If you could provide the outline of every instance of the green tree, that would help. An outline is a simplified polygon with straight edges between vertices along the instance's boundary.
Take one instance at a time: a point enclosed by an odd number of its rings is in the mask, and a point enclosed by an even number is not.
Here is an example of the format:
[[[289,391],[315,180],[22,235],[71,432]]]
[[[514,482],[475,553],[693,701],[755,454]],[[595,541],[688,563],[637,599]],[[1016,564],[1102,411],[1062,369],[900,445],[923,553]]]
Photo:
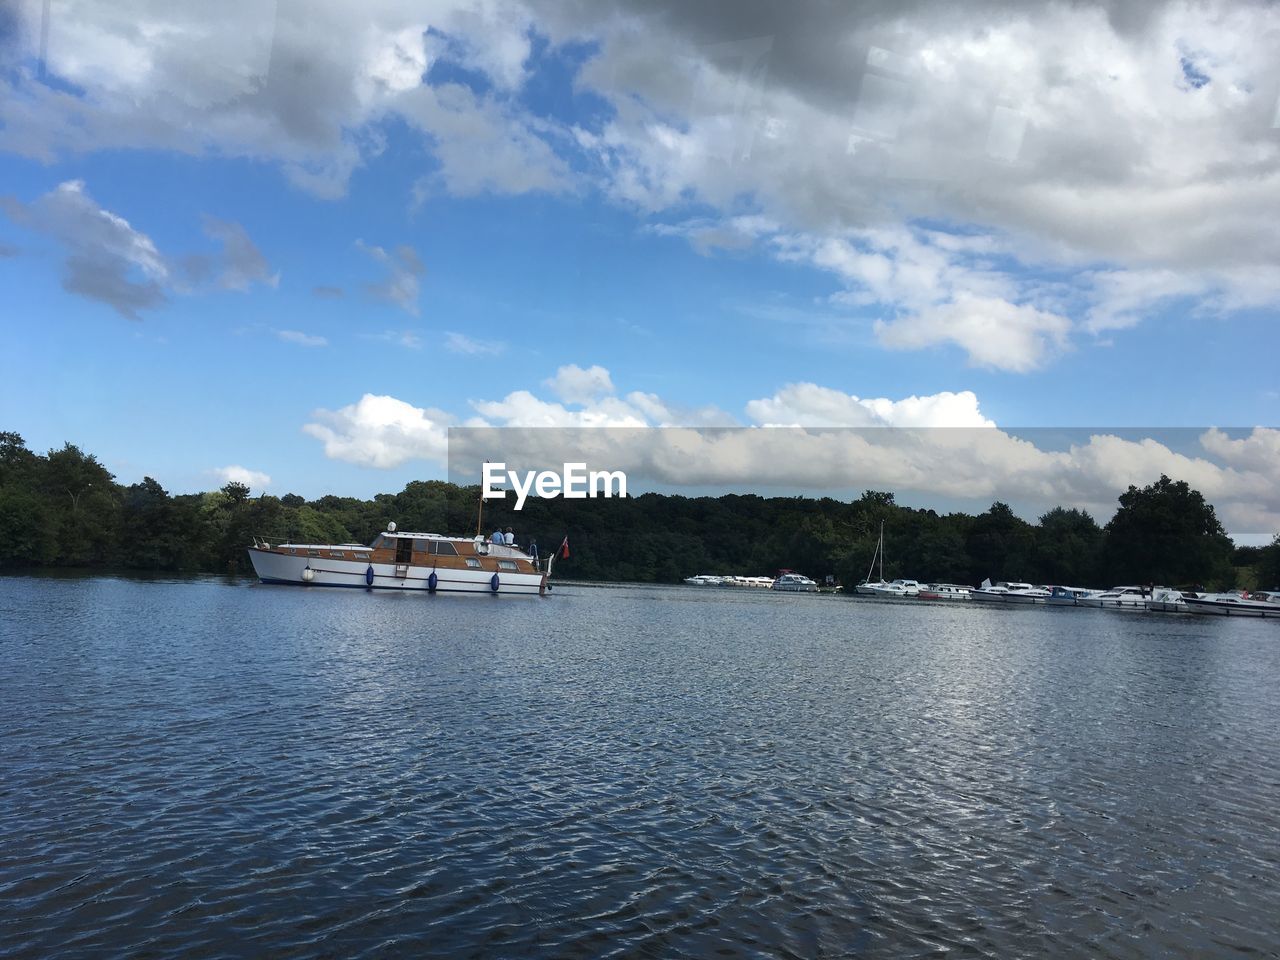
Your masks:
[[[1036,540],[1034,577],[1043,582],[1064,585],[1077,586],[1097,582],[1102,531],[1096,521],[1083,510],[1057,507],[1040,516]]]
[[[1231,564],[1233,546],[1210,504],[1184,481],[1174,481],[1163,475],[1156,482],[1140,489],[1132,485],[1119,499],[1120,507],[1105,528],[1103,547],[1103,567],[1112,583],[1157,583],[1169,585],[1201,584],[1213,588],[1226,589],[1234,583],[1234,569]]]

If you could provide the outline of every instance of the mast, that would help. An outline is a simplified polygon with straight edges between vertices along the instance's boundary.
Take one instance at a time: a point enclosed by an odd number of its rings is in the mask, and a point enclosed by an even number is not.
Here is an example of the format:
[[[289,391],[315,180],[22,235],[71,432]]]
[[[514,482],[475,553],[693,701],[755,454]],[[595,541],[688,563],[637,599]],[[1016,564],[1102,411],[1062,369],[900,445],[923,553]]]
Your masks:
[[[880,564],[880,582],[883,582],[883,522],[882,520],[879,537],[865,580],[866,582],[870,582],[871,574],[875,568],[878,557]]]
[[[484,498],[484,480],[482,474],[482,481],[480,485],[476,536],[479,537],[482,535],[482,521]],[[485,462],[488,463],[487,459]]]

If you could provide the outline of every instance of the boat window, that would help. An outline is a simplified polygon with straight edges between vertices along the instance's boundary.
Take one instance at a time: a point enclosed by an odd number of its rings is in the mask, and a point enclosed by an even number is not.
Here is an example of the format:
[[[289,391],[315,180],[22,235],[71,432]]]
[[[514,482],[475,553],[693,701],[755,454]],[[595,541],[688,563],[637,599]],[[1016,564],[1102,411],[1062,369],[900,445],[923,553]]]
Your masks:
[[[370,559],[370,554],[367,552],[357,552],[352,555],[357,560],[366,560]]]
[[[508,560],[498,560],[498,568],[502,570],[511,570],[513,571],[518,569],[517,565],[514,561]]]
[[[480,562],[477,558],[471,557],[467,557],[466,562],[467,566],[473,568],[478,568],[481,566]]]
[[[459,556],[454,544],[442,541],[438,541],[435,545],[435,553],[442,556]]]
[[[432,544],[431,541],[418,539],[413,540],[413,552],[418,553],[431,553],[433,552],[431,548]]]
[[[308,550],[308,556],[313,557],[320,557],[320,551],[316,550]]]
[[[331,551],[330,556],[334,558],[342,559],[344,557],[344,553],[341,551]]]

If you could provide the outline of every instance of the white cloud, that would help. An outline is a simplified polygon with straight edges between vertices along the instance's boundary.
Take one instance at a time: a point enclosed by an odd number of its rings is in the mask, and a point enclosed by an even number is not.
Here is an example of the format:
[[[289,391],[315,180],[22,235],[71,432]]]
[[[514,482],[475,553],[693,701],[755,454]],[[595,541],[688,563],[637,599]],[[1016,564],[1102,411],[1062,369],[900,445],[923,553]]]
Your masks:
[[[790,384],[769,398],[750,401],[746,406],[747,417],[759,426],[848,427],[995,427],[994,423],[981,414],[977,397],[970,390],[957,393],[946,392],[924,397],[913,396],[896,401],[885,398],[867,399],[810,383]]]
[[[278,339],[284,342],[306,347],[318,348],[328,346],[328,341],[324,336],[309,335],[301,331],[291,330],[276,330],[275,333]]]
[[[1026,373],[1043,365],[1049,355],[1066,348],[1071,322],[1065,317],[1027,305],[1014,304],[1000,298],[978,297],[962,293],[954,301],[925,309],[913,315],[890,321],[876,321],[876,336],[883,345],[896,349],[916,349],[950,341],[963,348],[975,365]]]
[[[570,364],[559,367],[554,377],[543,382],[549,386],[554,394],[567,403],[585,404],[603,395],[610,395],[614,393],[614,387],[608,370],[596,364],[585,369],[575,364]]]
[[[1242,437],[1177,430],[1146,436],[1063,430],[1014,436],[983,415],[977,396],[967,391],[901,398],[867,398],[811,383],[793,384],[744,405],[745,420],[736,420],[713,408],[683,412],[650,393],[602,394],[568,405],[518,389],[497,400],[472,400],[469,418],[418,407],[394,398],[369,396],[336,412],[320,411],[304,430],[324,442],[326,456],[372,466],[395,467],[416,459],[442,464],[449,453],[456,463],[479,463],[488,456],[529,468],[579,460],[625,470],[634,484],[833,493],[869,488],[981,506],[996,499],[1015,502],[1034,513],[1056,505],[1080,507],[1105,520],[1115,509],[1117,496],[1129,486],[1150,484],[1163,474],[1188,482],[1215,504],[1231,530],[1246,534],[1280,529],[1280,493],[1273,480],[1280,471],[1280,431],[1257,428]],[[448,435],[448,425],[472,427]]]
[[[215,468],[212,473],[225,483],[241,483],[253,490],[261,492],[271,485],[271,476],[263,472],[249,469],[239,465],[230,465],[223,467]]]
[[[492,356],[502,353],[506,348],[506,344],[500,341],[475,339],[456,332],[447,332],[444,341],[445,348],[451,352],[464,355],[477,356]]]
[[[1052,360],[1058,343],[1053,316],[1068,317],[1092,334],[1142,321],[1185,296],[1204,315],[1280,303],[1280,141],[1272,135],[1280,75],[1273,10],[1264,3],[1167,0],[1139,4],[865,3],[805,7],[621,0],[567,7],[538,0],[444,0],[426,7],[405,0],[265,6],[245,0],[221,4],[72,1],[54,6],[47,69],[78,92],[39,81],[30,65],[38,49],[42,4],[20,3],[0,104],[0,149],[49,162],[74,153],[121,148],[166,149],[275,162],[296,184],[325,196],[341,195],[351,172],[388,147],[387,126],[402,122],[419,136],[433,158],[415,194],[596,190],[629,208],[684,216],[693,204],[706,211],[698,220],[652,228],[685,236],[704,254],[785,238],[774,250],[840,277],[845,306],[889,308],[893,343],[913,349],[952,339],[984,365],[1027,370]],[[573,83],[610,104],[572,126],[530,110],[522,92],[539,64],[535,36],[551,57],[568,44],[595,52]],[[77,271],[81,284],[133,316],[163,296],[144,275]],[[959,297],[999,302],[1027,336],[1010,355],[992,354]],[[418,292],[413,272],[380,285],[380,295],[414,311]],[[925,223],[982,234],[982,251],[903,227]],[[424,83],[437,65],[460,68],[480,81]],[[1050,296],[1026,277],[1054,273],[1063,291]],[[1202,79],[1189,83],[1184,58]]]
[[[447,427],[453,420],[447,413],[429,408],[419,408],[390,396],[365,394],[359,401],[335,411],[320,409],[313,414],[314,420],[303,426],[303,432],[323,442],[326,456],[368,467],[393,468],[411,460],[443,461],[447,452]]]

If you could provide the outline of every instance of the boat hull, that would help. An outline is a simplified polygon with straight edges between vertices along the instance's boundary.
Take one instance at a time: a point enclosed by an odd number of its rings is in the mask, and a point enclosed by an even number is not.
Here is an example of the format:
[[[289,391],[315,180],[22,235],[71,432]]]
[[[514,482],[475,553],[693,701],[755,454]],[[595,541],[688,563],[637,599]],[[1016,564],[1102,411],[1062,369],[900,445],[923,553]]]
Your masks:
[[[1198,599],[1186,598],[1185,602],[1187,611],[1195,614],[1280,619],[1280,603],[1275,603],[1260,601],[1238,601],[1234,602],[1209,599]]]
[[[545,576],[540,574],[474,569],[451,569],[409,565],[406,569],[395,564],[350,560],[303,557],[250,548],[248,552],[259,581],[266,584],[330,587],[488,595],[542,595],[545,591]],[[434,572],[436,578],[434,591],[430,579]]]

